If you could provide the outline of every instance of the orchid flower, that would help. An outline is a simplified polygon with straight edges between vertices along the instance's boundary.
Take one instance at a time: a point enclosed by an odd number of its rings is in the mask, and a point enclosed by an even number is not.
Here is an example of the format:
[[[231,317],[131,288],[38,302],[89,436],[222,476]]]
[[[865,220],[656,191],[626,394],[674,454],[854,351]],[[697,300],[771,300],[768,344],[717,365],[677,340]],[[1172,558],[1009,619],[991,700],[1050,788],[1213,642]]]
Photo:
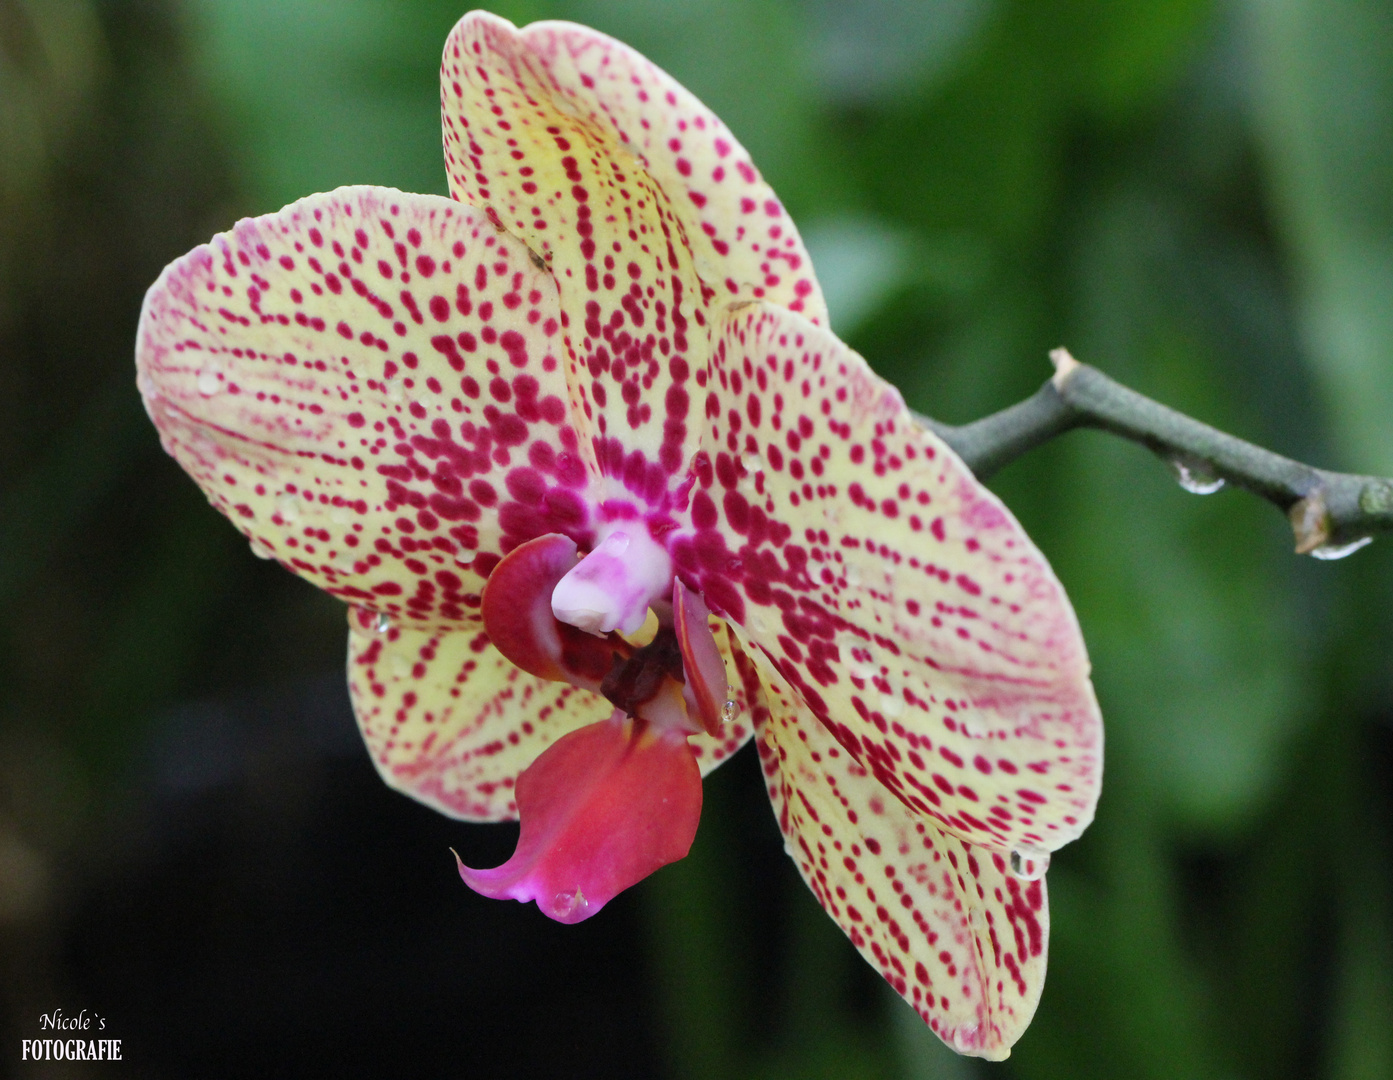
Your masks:
[[[628,47],[584,27],[549,21],[523,28],[475,11],[450,33],[442,66],[443,143],[452,199],[370,187],[346,187],[239,224],[170,265],[146,297],[137,344],[138,384],[164,444],[254,547],[350,604],[349,681],[356,717],[385,782],[448,815],[469,821],[521,820],[517,853],[497,869],[458,868],[466,884],[484,895],[530,900],[562,923],[593,916],[618,892],[686,853],[697,829],[703,775],[754,735],[779,826],[806,882],[853,943],[952,1048],[1001,1059],[1031,1019],[1044,979],[1048,920],[1043,873],[1052,851],[1079,835],[1092,818],[1101,774],[1101,728],[1079,629],[1062,587],[1014,519],[939,439],[916,424],[899,395],[829,331],[823,298],[796,227],[725,125],[671,78]]]

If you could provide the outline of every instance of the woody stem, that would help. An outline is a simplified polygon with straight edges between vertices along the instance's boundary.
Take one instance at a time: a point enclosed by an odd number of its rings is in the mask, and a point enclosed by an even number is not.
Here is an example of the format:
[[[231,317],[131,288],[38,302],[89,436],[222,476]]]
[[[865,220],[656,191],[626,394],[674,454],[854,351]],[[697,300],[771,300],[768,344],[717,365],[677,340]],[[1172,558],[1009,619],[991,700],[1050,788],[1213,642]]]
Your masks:
[[[1107,431],[1143,445],[1168,461],[1246,489],[1268,500],[1288,515],[1294,531],[1297,553],[1306,554],[1327,546],[1347,544],[1379,532],[1393,531],[1393,479],[1326,471],[1289,459],[1209,426],[1131,390],[1059,348],[1050,353],[1057,372],[1030,398],[972,423],[952,427],[916,413],[917,420],[945,440],[982,480],[1037,446],[1073,428],[1090,427]]]

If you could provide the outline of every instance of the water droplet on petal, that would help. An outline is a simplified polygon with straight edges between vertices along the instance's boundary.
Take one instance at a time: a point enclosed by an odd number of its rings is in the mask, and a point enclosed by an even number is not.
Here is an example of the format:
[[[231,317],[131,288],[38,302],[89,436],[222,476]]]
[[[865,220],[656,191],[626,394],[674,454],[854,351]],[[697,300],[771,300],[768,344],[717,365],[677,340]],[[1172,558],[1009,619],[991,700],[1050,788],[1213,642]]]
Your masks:
[[[385,633],[390,629],[391,625],[390,616],[384,612],[378,612],[375,617],[373,624],[373,629],[378,633]]]
[[[862,584],[863,580],[863,576],[859,566],[853,563],[846,566],[845,577],[848,585],[853,586],[858,586]]]
[[[294,523],[300,516],[300,501],[295,495],[287,493],[278,497],[276,501],[276,511],[286,524]]]
[[[1373,542],[1373,536],[1364,536],[1348,543],[1336,544],[1323,544],[1313,549],[1310,553],[1313,558],[1328,561],[1342,559]]]
[[[209,367],[202,369],[197,378],[197,389],[202,396],[209,397],[216,395],[222,388],[222,374],[215,368]]]
[[[467,569],[472,568],[476,558],[476,553],[472,551],[459,551],[454,556],[454,560],[456,564],[462,568]]]
[[[879,701],[880,710],[884,717],[891,719],[897,718],[903,714],[905,709],[905,703],[903,699],[893,694],[882,694]]]
[[[731,722],[739,715],[740,707],[737,701],[733,699],[727,699],[722,707],[721,720],[723,724],[727,724]]]
[[[1012,874],[1018,878],[1029,881],[1038,880],[1044,876],[1050,863],[1050,852],[1031,848],[1021,848],[1011,851],[1009,862]]]
[[[253,555],[260,559],[269,560],[276,558],[274,552],[265,542],[258,538],[254,537],[249,540],[249,545]]]
[[[551,907],[551,914],[553,918],[559,919],[568,917],[588,907],[588,902],[581,891],[577,889],[560,892],[554,897]]]
[[[401,380],[393,378],[390,378],[383,381],[383,388],[387,398],[391,402],[400,404],[404,399],[404,393]]]
[[[979,1048],[981,1043],[980,1034],[980,1024],[973,1023],[960,1026],[953,1032],[952,1041],[955,1049],[961,1053],[966,1053]]]
[[[1186,456],[1176,456],[1166,460],[1167,464],[1180,486],[1188,492],[1198,495],[1214,494],[1225,486],[1224,479],[1215,475],[1212,466],[1202,460]]]

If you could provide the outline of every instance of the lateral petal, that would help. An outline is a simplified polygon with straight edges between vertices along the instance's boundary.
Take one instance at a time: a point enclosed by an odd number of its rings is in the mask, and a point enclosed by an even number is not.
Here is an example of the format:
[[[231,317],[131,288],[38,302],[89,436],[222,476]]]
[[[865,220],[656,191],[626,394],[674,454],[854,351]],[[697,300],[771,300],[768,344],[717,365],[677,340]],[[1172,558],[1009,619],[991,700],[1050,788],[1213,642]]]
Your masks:
[[[614,707],[597,693],[525,673],[502,656],[490,643],[480,624],[458,629],[421,629],[392,625],[380,630],[377,617],[362,608],[350,608],[348,673],[350,694],[361,731],[376,769],[388,785],[449,816],[470,821],[516,820],[515,779],[550,745],[569,732],[608,717]]]
[[[954,837],[888,795],[878,780],[845,751],[787,685],[761,671],[768,706],[757,711],[757,741],[771,799],[789,851],[814,894],[859,950],[944,1041],[960,1054],[1002,1060],[1033,1017],[1044,982],[1048,937],[1048,911],[1044,880],[1024,881],[1011,876],[1003,856]]]
[[[699,584],[710,609],[730,619],[746,649],[766,673],[777,672],[845,748],[909,808],[934,819],[953,835],[1007,856],[1014,850],[1034,861],[1079,835],[1092,818],[1101,775],[1102,730],[1079,627],[1061,585],[1018,524],[940,440],[915,424],[898,393],[831,334],[779,308],[751,305],[728,315],[703,407],[710,427],[694,468],[690,534],[672,546],[680,573]]]
[[[244,221],[168,266],[144,300],[137,346],[138,383],[165,447],[263,555],[271,556],[335,595],[426,627],[474,619],[483,579],[501,554],[536,535],[557,531],[587,542],[591,451],[572,424],[561,361],[560,308],[550,276],[533,265],[526,246],[495,229],[482,212],[445,198],[358,186],[303,199],[274,214]]]

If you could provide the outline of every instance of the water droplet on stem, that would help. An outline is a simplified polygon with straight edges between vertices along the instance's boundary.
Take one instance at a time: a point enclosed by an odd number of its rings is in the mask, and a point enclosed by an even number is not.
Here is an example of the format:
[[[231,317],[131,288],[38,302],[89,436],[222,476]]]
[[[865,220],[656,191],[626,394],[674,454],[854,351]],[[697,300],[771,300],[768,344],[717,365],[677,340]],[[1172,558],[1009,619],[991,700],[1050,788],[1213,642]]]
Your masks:
[[[1216,475],[1212,465],[1200,459],[1183,455],[1178,455],[1167,459],[1167,465],[1181,487],[1188,492],[1198,495],[1212,494],[1222,489],[1225,485],[1224,479]]]
[[[1328,543],[1320,545],[1309,552],[1312,557],[1325,561],[1331,561],[1341,559],[1366,546],[1373,542],[1373,536],[1364,536],[1347,543],[1334,544]]]

